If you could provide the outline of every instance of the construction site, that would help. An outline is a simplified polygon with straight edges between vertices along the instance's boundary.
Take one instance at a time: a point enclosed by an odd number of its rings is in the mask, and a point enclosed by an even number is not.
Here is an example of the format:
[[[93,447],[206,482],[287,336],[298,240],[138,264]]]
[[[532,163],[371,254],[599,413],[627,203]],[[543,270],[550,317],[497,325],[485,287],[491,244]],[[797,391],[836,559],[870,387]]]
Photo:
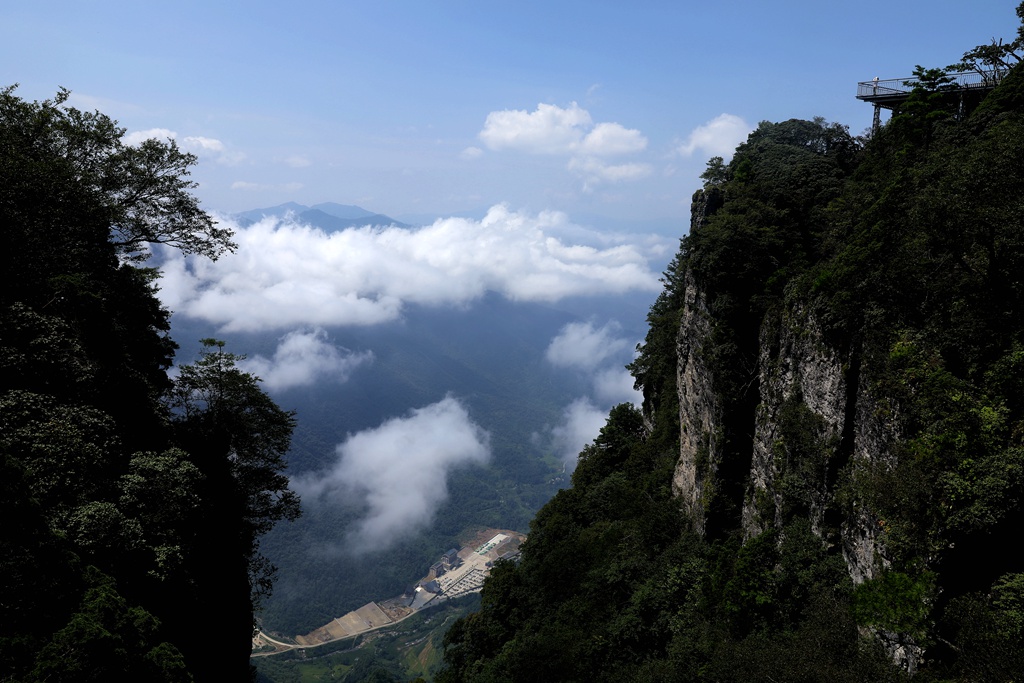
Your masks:
[[[499,560],[516,560],[519,547],[526,537],[515,531],[490,529],[476,534],[468,545],[445,552],[420,580],[406,588],[402,595],[385,600],[372,602],[336,618],[327,624],[307,634],[295,636],[294,643],[279,641],[259,631],[253,640],[254,654],[269,655],[294,649],[310,648],[374,631],[397,623],[422,609],[481,590],[484,581],[494,563]]]

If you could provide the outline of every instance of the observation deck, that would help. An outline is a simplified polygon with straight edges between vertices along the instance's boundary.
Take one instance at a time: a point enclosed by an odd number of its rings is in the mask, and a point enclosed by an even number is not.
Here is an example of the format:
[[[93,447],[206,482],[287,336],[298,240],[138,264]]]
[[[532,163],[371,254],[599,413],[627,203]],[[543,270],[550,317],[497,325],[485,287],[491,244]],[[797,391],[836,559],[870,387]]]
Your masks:
[[[875,109],[873,127],[876,131],[880,123],[880,109],[895,110],[904,102],[919,84],[919,79],[914,77],[858,82],[857,99],[873,104]],[[1004,69],[986,71],[977,71],[947,74],[949,81],[938,87],[940,91],[960,95],[962,106],[966,96],[975,93],[981,94],[995,87],[1009,71]]]

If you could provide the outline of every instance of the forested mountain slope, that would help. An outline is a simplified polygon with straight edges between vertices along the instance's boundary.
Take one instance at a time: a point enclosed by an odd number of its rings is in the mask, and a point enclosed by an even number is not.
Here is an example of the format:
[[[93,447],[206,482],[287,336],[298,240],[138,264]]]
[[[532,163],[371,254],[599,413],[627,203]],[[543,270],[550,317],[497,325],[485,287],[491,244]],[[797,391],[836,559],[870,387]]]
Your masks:
[[[0,439],[0,681],[143,681],[246,680],[254,605],[269,586],[272,570],[258,551],[258,538],[278,520],[296,516],[299,506],[281,471],[294,421],[262,392],[255,378],[235,368],[236,358],[211,339],[201,359],[170,380],[167,373],[176,345],[167,335],[169,314],[155,297],[155,271],[144,267],[146,244],[161,243],[212,258],[232,247],[231,237],[198,208],[187,174],[195,159],[169,142],[122,143],[123,130],[105,115],[66,108],[67,91],[52,101],[28,103],[9,88],[0,90],[0,231]]]
[[[441,681],[878,681],[893,680],[1010,681],[1024,677],[1024,563],[1015,547],[1024,512],[1024,73],[1015,68],[974,111],[964,111],[938,71],[918,69],[923,83],[895,116],[868,140],[852,138],[843,126],[818,120],[760,124],[728,164],[713,158],[694,198],[692,226],[649,314],[650,331],[631,369],[646,398],[642,412],[623,404],[612,411],[599,438],[581,453],[571,488],[562,491],[537,514],[519,564],[499,564],[485,586],[480,612],[462,620],[449,632]]]

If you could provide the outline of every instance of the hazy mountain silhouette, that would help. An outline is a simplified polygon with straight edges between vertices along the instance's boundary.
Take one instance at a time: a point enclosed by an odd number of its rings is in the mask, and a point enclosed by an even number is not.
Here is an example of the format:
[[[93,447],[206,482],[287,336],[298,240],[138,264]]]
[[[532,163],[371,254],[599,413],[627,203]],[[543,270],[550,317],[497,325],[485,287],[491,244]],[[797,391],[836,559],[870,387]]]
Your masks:
[[[393,225],[402,228],[412,227],[385,215],[372,212],[357,206],[328,202],[317,204],[311,207],[293,202],[287,202],[276,206],[249,210],[231,215],[243,228],[268,217],[284,218],[290,216],[299,223],[310,225],[328,232],[334,232],[353,227],[361,227],[366,225],[385,226]]]

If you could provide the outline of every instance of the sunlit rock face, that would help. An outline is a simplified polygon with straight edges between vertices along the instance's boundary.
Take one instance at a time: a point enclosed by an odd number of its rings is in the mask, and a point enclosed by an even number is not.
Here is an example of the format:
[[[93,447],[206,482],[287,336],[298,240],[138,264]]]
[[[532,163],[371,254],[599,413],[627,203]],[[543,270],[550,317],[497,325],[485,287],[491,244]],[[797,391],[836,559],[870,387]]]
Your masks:
[[[722,527],[711,502],[727,488],[743,491],[732,529],[738,525],[746,540],[772,529],[783,531],[788,521],[803,517],[826,546],[839,548],[855,585],[875,577],[887,566],[884,520],[855,494],[854,478],[868,467],[894,467],[894,449],[902,434],[891,406],[872,394],[872,369],[856,347],[841,348],[827,335],[809,303],[792,303],[770,309],[760,322],[756,361],[750,379],[754,402],[731,402],[716,383],[715,369],[708,360],[717,321],[707,293],[689,268],[683,273],[684,295],[676,346],[680,431],[680,451],[673,478],[673,490],[696,532],[707,535]],[[876,635],[897,663],[910,672],[917,668],[922,649],[906,635],[878,631]],[[715,189],[696,192],[692,206],[691,231],[700,230],[722,202]],[[726,454],[726,430],[750,424],[749,453]],[[730,469],[723,464],[726,457],[745,464],[749,455],[749,466]],[[726,414],[738,406],[752,414],[739,416]],[[744,482],[726,481],[740,475]]]
[[[688,268],[684,275],[684,305],[677,341],[677,385],[680,413],[680,456],[673,476],[673,489],[699,532],[704,533],[706,518],[705,512],[708,494],[705,487],[710,484],[720,459],[720,441],[722,408],[716,392],[711,371],[702,352],[711,335],[711,314],[708,308],[705,294],[698,286]],[[710,215],[721,206],[721,196],[715,191],[698,191],[694,196],[691,208],[691,232],[700,230]]]
[[[710,335],[710,317],[704,296],[694,283],[691,272],[685,274],[686,289],[685,303],[680,330],[677,340],[677,381],[680,411],[680,456],[673,478],[673,491],[678,496],[698,531],[703,534],[706,520],[705,509],[707,492],[704,487],[710,484],[720,459],[719,441],[721,417],[721,405],[715,392],[712,374],[701,353],[702,347]]]

